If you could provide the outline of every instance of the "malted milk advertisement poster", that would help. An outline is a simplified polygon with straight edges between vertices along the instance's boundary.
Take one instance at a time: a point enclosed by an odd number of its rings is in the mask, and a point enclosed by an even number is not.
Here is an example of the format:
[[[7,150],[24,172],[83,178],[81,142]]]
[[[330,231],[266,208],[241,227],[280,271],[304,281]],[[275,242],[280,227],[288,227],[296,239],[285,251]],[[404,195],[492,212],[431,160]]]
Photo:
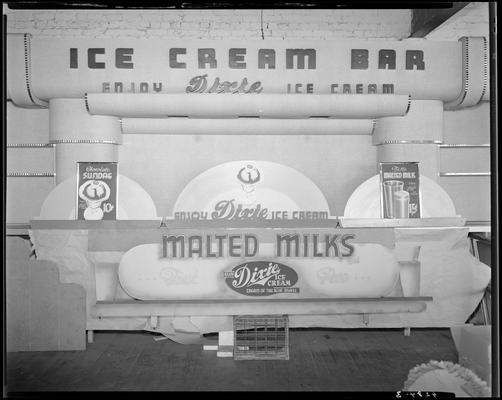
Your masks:
[[[381,214],[382,218],[421,218],[420,186],[419,185],[419,162],[382,162],[380,165],[381,206]]]
[[[77,209],[76,216],[77,220],[116,220],[117,216],[118,176],[118,164],[115,162],[77,162]]]

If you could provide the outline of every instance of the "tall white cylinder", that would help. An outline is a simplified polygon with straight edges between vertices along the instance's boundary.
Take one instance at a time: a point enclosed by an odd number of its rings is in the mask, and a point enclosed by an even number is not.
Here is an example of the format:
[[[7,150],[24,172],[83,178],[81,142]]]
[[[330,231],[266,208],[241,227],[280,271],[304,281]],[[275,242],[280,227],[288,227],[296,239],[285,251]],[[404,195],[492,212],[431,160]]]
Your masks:
[[[443,141],[443,102],[436,100],[413,100],[407,115],[402,117],[385,117],[377,120],[372,140],[373,144],[377,146],[377,169],[380,162],[419,162],[420,173],[438,183],[439,165],[439,146]]]
[[[436,100],[412,100],[408,114],[404,116],[384,117],[378,119],[375,128],[372,141],[374,145],[383,144],[388,142],[399,143],[399,142],[430,143],[434,142],[441,143],[443,140],[443,102]]]
[[[377,162],[418,162],[419,166],[420,174],[426,176],[436,182],[439,180],[439,146],[436,144],[387,144],[378,146],[377,147]]]
[[[56,182],[59,183],[76,173],[76,162],[81,161],[118,162],[118,146],[121,142],[121,132],[119,119],[115,117],[90,115],[87,111],[84,99],[51,99],[49,103],[50,113],[50,142],[56,144],[55,160],[56,168]]]
[[[76,174],[76,163],[80,161],[91,162],[118,162],[118,146],[109,144],[97,143],[60,143],[56,145],[55,153],[56,163],[56,180],[57,184],[70,177]]]
[[[84,99],[58,99],[50,99],[50,140],[56,143],[60,142],[79,141],[100,141],[106,143],[121,143],[121,132],[119,119],[112,116],[98,116],[90,115],[87,110]]]
[[[377,94],[308,94],[302,95],[286,94],[164,94],[88,93],[86,97],[86,103],[92,115],[113,115],[121,117],[138,118],[180,117],[203,118],[226,118],[249,117],[274,118],[298,118],[327,117],[357,119],[370,119],[389,116],[402,116],[407,114],[410,103],[409,95]]]

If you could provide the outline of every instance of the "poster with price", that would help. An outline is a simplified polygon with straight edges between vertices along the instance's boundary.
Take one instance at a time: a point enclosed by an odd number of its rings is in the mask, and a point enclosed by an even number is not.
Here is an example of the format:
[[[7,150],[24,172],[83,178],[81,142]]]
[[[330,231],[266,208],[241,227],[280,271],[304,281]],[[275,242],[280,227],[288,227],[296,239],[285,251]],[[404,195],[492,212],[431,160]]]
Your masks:
[[[382,218],[421,218],[421,208],[419,178],[419,162],[380,162],[381,212]]]
[[[77,220],[115,220],[117,216],[118,176],[118,164],[115,162],[77,162],[77,199],[76,216]]]

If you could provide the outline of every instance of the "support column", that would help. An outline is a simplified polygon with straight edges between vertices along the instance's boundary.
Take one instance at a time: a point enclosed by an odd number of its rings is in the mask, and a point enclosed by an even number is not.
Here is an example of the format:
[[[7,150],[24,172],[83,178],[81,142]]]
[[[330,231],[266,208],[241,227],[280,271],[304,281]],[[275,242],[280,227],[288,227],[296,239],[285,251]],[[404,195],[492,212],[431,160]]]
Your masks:
[[[377,120],[373,136],[373,145],[377,145],[377,170],[379,162],[398,162],[415,161],[419,162],[420,173],[437,182],[439,173],[439,145],[443,140],[443,101],[429,100],[416,100],[411,102],[411,106],[407,115],[402,117],[385,117]]]
[[[76,162],[81,161],[112,162],[118,162],[118,145],[122,142],[119,118],[111,116],[93,116],[88,113],[84,99],[51,99],[49,103],[50,115],[50,142],[56,145],[55,157],[56,173],[56,184],[60,183],[64,180],[76,174]]]

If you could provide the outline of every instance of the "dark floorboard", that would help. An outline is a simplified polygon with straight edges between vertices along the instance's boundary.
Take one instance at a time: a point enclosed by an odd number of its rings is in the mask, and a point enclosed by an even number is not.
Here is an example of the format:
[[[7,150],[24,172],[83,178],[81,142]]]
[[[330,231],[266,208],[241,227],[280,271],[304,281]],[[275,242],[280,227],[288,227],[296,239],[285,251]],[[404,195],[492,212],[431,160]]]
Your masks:
[[[23,352],[7,353],[6,362],[7,392],[40,391],[289,391],[396,391],[401,389],[410,369],[416,365],[433,359],[458,362],[457,351],[448,329],[412,329],[411,336],[406,337],[401,329],[362,330],[307,329],[290,330],[290,361],[236,361],[232,358],[217,358],[215,351],[203,351],[202,345],[182,345],[168,340],[154,341],[156,334],[148,332],[95,332],[94,343],[88,345],[85,351],[37,352]],[[210,339],[217,345],[217,336]]]

